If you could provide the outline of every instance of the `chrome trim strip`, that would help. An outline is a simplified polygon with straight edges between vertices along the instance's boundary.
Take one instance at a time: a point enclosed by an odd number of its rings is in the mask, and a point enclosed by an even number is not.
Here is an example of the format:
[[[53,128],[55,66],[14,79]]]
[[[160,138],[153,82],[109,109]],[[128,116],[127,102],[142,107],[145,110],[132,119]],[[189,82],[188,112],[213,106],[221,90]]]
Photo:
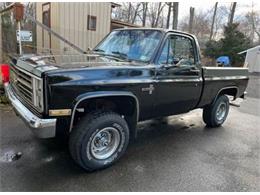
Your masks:
[[[209,77],[211,76],[206,76],[205,79],[207,81],[223,80],[239,80],[246,79],[250,78],[246,76],[225,76],[221,77],[221,76],[219,77],[215,76]]]
[[[48,138],[55,137],[56,131],[56,120],[55,118],[51,119],[42,119],[38,117],[35,115],[22,104],[15,96],[15,95],[10,86],[7,82],[4,86],[6,94],[8,98],[15,110],[18,114],[25,122],[30,128],[37,137],[42,138]]]
[[[154,82],[158,83],[162,83],[175,82],[201,82],[203,81],[202,78],[197,78],[199,77],[195,78],[191,78],[187,77],[188,78],[180,78],[178,79],[172,78],[173,79],[169,78],[164,79],[162,78],[157,78],[159,79]]]
[[[248,68],[244,67],[214,67],[206,66],[208,67],[204,67],[204,69],[211,70],[216,70],[220,69],[221,70],[243,70],[241,71],[246,70],[248,70]]]
[[[117,96],[117,97],[124,96],[128,96],[134,98],[136,102],[137,115],[136,119],[138,123],[139,119],[139,101],[135,95],[129,92],[117,92],[105,91],[105,94],[95,94],[87,96],[84,97],[77,101],[77,102],[74,107],[72,112],[70,125],[69,132],[71,132],[73,127],[73,123],[75,115],[76,109],[77,111],[77,106],[84,100],[94,98],[102,97],[106,97]]]

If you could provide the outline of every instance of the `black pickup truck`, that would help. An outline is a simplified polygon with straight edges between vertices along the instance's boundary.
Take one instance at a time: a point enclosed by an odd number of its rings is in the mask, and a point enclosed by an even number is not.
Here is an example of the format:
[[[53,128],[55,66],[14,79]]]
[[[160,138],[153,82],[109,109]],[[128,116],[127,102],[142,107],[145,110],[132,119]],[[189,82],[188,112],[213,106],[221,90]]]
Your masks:
[[[89,54],[83,55],[20,56],[19,58],[13,58],[11,64],[10,82],[5,84],[6,93],[15,110],[39,138],[50,138],[64,135],[68,136],[70,152],[75,162],[86,170],[91,171],[107,167],[117,161],[124,153],[129,143],[129,139],[137,137],[136,126],[139,121],[160,117],[185,113],[198,108],[203,109],[203,119],[208,127],[217,127],[223,124],[228,114],[229,108],[229,99],[227,95],[235,99],[243,96],[248,83],[248,68],[242,68],[202,67],[200,60],[200,49],[196,38],[192,35],[187,33],[169,30],[157,29],[136,28],[128,29],[114,30],[101,41]]]

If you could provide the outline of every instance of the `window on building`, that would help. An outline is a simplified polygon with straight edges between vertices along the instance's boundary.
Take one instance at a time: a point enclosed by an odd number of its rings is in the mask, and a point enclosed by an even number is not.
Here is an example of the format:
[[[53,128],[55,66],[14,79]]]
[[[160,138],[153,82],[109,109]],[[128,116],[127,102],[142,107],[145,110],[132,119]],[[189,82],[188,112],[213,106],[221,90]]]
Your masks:
[[[48,27],[50,27],[50,3],[45,3],[47,4],[43,4],[42,10],[43,8],[42,16],[43,24],[47,26]]]
[[[96,29],[96,27],[97,17],[95,16],[88,15],[88,30],[92,30],[95,31]]]

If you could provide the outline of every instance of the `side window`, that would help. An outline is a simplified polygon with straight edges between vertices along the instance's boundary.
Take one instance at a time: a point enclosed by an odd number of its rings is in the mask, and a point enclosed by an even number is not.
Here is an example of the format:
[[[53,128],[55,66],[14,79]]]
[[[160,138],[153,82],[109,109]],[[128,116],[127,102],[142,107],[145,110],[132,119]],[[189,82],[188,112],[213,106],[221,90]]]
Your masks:
[[[159,64],[171,64],[179,66],[186,65],[193,65],[195,64],[194,55],[194,50],[193,45],[191,39],[188,38],[183,36],[176,35],[172,35],[168,37],[168,38],[164,44],[164,46],[161,55],[159,59]]]

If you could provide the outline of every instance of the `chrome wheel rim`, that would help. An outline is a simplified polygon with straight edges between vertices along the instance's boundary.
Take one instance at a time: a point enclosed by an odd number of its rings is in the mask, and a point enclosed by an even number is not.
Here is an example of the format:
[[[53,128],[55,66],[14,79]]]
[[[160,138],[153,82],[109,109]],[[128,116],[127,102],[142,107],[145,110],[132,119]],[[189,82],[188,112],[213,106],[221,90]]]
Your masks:
[[[227,107],[225,103],[224,102],[220,104],[217,109],[216,116],[217,120],[219,121],[223,120],[226,114]]]
[[[93,157],[99,160],[107,159],[115,153],[120,143],[120,135],[119,130],[113,127],[107,127],[103,129],[102,129],[96,133],[91,142],[91,146],[90,150]]]

